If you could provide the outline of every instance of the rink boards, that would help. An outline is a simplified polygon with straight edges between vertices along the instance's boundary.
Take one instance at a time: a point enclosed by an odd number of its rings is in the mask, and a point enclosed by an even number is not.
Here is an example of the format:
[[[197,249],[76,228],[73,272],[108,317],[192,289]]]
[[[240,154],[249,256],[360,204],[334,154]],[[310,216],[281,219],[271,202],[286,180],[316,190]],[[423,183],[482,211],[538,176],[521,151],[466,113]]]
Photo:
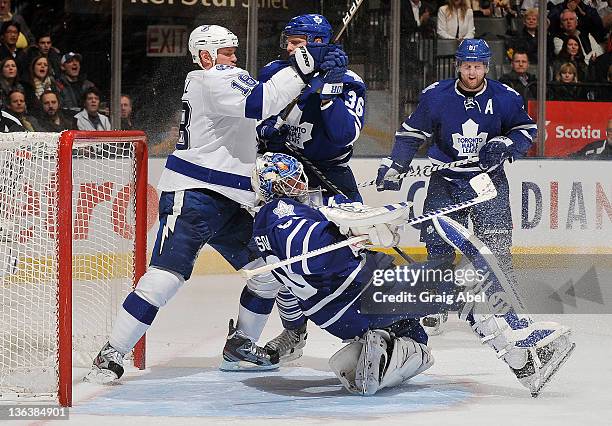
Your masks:
[[[536,160],[521,160],[505,166],[510,184],[513,225],[513,253],[531,255],[538,254],[554,256],[546,263],[564,259],[575,254],[594,255],[604,255],[600,261],[607,261],[612,253],[612,181],[610,177],[610,161]],[[377,192],[374,187],[363,188],[362,193],[365,203],[372,205],[381,205],[401,201],[414,201],[416,215],[420,215],[427,188],[428,178],[407,178],[399,192]],[[195,273],[220,273],[230,271],[229,265],[210,248],[203,250],[196,264]],[[157,184],[166,159],[154,158],[149,160],[149,216],[153,216],[157,210],[157,200],[153,196],[153,189]],[[374,178],[379,163],[379,159],[353,159],[351,163],[358,182],[368,181]],[[417,256],[425,253],[423,244],[419,242],[419,230],[415,227],[408,227],[402,234],[401,245],[408,252]],[[148,244],[150,251],[158,228],[155,221],[149,221]],[[428,160],[415,160],[414,164],[422,166],[430,164]]]

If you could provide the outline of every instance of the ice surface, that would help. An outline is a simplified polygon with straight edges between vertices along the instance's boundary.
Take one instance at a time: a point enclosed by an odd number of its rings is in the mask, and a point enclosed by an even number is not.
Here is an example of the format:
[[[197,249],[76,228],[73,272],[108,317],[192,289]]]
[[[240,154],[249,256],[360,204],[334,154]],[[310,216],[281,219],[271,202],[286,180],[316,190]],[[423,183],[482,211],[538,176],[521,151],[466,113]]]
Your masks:
[[[71,414],[71,422],[88,425],[109,424],[225,424],[229,423],[282,424],[292,421],[311,424],[360,423],[367,422],[409,425],[575,425],[609,424],[612,417],[612,365],[609,361],[612,350],[612,315],[559,315],[551,319],[572,326],[577,347],[573,355],[539,397],[534,399],[487,346],[481,346],[467,326],[452,315],[442,335],[432,337],[430,341],[436,362],[430,370],[400,388],[385,390],[369,398],[348,395],[330,371],[327,364],[328,357],[341,347],[341,341],[311,325],[304,357],[276,372],[246,373],[225,373],[218,370],[229,318],[236,315],[239,295],[243,284],[239,275],[210,275],[192,278],[169,305],[162,309],[148,335],[148,369],[142,372],[128,371],[119,385],[106,386],[78,383],[74,389],[75,402]],[[262,338],[264,342],[282,329],[274,311]],[[86,371],[78,370],[80,377]]]

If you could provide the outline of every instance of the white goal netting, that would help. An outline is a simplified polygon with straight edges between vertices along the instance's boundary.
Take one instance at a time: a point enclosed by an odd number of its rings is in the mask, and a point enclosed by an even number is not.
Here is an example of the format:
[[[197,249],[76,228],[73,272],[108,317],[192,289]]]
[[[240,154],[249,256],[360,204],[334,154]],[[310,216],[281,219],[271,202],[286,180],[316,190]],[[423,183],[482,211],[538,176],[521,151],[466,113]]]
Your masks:
[[[135,199],[136,162],[133,144],[121,139],[74,139],[71,155],[59,158],[59,134],[43,133],[0,134],[0,396],[10,398],[15,395],[52,394],[57,393],[59,360],[69,355],[58,350],[58,335],[63,332],[58,288],[71,285],[59,279],[60,254],[71,247],[72,291],[72,346],[75,365],[87,366],[108,338],[118,307],[132,287],[134,278]],[[72,219],[70,238],[60,238],[58,227],[61,212],[69,212]],[[58,170],[72,169],[72,186],[63,179]],[[60,202],[60,191],[69,191],[65,205]]]

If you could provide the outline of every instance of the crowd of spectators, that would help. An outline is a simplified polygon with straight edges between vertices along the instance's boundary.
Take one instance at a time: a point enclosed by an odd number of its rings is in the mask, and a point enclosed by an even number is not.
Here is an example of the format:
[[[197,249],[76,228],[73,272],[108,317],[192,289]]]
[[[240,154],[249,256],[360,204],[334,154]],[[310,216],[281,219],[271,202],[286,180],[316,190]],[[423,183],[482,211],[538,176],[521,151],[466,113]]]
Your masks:
[[[111,130],[111,125],[107,115],[109,111],[102,111],[101,104],[102,95],[94,83],[87,78],[81,67],[83,55],[72,51],[61,53],[57,47],[53,45],[53,35],[47,31],[31,31],[23,17],[18,14],[12,14],[11,0],[0,0],[0,108],[17,118],[26,130],[55,132],[72,129],[85,130]],[[131,98],[127,95],[121,95],[122,125],[127,129],[133,129]]]
[[[498,72],[497,77],[523,95],[526,101],[536,97],[538,54],[538,7],[545,4],[547,8],[547,41],[546,70],[548,87],[547,100],[612,100],[611,80],[612,70],[612,41],[610,35],[612,27],[612,0],[550,0],[546,1],[528,0],[441,0],[429,2],[425,0],[409,0],[402,4],[406,10],[408,5],[412,14],[403,14],[402,19],[411,18],[410,25],[401,24],[410,31],[418,31],[424,37],[459,41],[465,38],[483,37],[495,40],[503,40],[506,54],[501,64],[503,72]],[[488,18],[495,18],[506,23],[503,34],[482,34],[476,24]]]
[[[612,41],[610,35],[612,27],[612,0],[448,0],[404,0],[401,9],[401,39],[409,42],[401,47],[408,48],[420,38],[459,41],[465,38],[482,37],[503,41],[505,54],[501,59],[497,57],[494,66],[503,66],[493,76],[511,87],[523,96],[526,102],[537,97],[537,84],[539,16],[538,7],[547,4],[547,47],[546,68],[548,93],[547,100],[611,100],[612,70]],[[0,0],[0,108],[16,116],[26,129],[37,131],[57,131],[65,129],[111,129],[107,111],[102,100],[106,99],[83,72],[83,55],[72,51],[60,52],[53,42],[53,33],[35,27],[33,32],[21,15],[12,12],[11,0]],[[132,101],[128,95],[122,95],[121,100],[121,129],[139,128],[133,122]],[[486,34],[479,31],[478,24],[493,19],[507,23],[503,33]],[[402,75],[402,85],[412,87],[417,95],[422,88],[411,77],[413,69],[409,68],[410,72]],[[419,37],[409,36],[418,33]]]

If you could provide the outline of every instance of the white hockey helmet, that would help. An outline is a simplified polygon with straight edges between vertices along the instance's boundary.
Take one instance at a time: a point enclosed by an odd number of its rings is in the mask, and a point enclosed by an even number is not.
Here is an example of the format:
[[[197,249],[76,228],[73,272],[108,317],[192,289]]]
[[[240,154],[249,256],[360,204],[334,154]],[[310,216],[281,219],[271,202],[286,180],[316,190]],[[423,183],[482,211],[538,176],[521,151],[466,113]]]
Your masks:
[[[189,36],[188,47],[191,54],[193,62],[201,66],[199,52],[203,50],[208,51],[214,64],[216,61],[218,49],[228,47],[238,47],[238,40],[237,36],[227,29],[221,26],[215,25],[202,25],[195,28]]]

